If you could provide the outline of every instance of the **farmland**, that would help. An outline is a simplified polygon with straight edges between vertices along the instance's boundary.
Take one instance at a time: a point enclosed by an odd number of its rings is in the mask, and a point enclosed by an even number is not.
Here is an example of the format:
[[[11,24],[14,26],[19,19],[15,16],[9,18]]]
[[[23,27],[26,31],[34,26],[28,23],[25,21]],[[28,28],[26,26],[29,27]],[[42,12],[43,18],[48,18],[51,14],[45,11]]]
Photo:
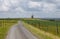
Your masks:
[[[33,19],[32,21],[31,19],[29,20],[25,19],[23,20],[26,24],[27,23],[34,26],[35,27],[44,31],[51,33],[60,37],[60,21],[56,21],[44,20],[38,19],[40,20]]]
[[[5,19],[0,19],[0,39],[5,39],[8,31],[12,25],[16,24],[17,22],[17,20],[13,20]]]

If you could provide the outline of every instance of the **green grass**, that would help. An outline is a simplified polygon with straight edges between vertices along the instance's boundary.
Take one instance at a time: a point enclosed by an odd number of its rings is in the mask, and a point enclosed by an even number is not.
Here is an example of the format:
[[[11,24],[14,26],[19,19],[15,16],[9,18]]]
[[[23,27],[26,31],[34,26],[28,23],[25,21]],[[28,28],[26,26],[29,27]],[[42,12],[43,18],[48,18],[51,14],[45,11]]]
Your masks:
[[[17,20],[9,20],[5,19],[7,20],[0,20],[0,39],[5,39],[9,29],[11,28],[11,26],[17,23]]]
[[[37,37],[39,38],[37,39],[52,39],[52,38],[47,36],[47,35],[42,34],[40,30],[38,28],[34,27],[33,26],[23,22],[23,24],[26,26],[23,26],[27,29],[33,34]]]
[[[36,20],[30,20],[32,19],[29,20],[25,19],[27,20],[22,20],[25,22],[29,24],[34,26],[35,27],[45,31],[51,33],[60,37],[60,21],[54,21],[42,20],[38,20],[34,19]],[[58,33],[57,30],[57,25],[58,27]]]

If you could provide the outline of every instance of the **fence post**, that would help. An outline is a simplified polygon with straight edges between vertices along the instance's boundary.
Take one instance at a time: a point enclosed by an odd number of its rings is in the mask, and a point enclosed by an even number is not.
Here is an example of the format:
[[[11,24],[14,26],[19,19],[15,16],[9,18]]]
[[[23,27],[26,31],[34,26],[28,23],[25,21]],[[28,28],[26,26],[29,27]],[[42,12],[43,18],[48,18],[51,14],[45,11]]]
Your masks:
[[[40,21],[39,23],[39,30],[40,28]]]
[[[55,19],[56,29],[56,33],[58,34],[59,33],[58,28],[58,24]]]

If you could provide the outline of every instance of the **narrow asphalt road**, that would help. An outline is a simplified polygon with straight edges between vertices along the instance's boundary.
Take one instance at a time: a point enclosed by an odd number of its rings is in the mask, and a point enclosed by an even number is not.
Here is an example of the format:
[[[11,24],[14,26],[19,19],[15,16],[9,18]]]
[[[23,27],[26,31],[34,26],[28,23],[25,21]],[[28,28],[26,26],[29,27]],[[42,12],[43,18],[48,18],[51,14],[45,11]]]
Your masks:
[[[8,33],[8,34],[6,38],[7,39],[39,39],[33,35],[32,34],[32,33],[27,30],[23,25],[23,23],[19,21],[18,24],[14,25],[10,30]]]

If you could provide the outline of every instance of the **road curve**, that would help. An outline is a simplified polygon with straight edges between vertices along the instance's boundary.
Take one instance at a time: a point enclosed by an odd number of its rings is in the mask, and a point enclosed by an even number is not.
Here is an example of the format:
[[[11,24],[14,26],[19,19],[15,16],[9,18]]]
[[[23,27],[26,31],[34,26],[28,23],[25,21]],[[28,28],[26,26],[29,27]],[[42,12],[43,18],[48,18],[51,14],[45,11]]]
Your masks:
[[[8,39],[39,39],[36,37],[24,27],[21,21],[19,21],[18,24],[14,25],[10,30],[8,33],[7,37],[5,38]]]

